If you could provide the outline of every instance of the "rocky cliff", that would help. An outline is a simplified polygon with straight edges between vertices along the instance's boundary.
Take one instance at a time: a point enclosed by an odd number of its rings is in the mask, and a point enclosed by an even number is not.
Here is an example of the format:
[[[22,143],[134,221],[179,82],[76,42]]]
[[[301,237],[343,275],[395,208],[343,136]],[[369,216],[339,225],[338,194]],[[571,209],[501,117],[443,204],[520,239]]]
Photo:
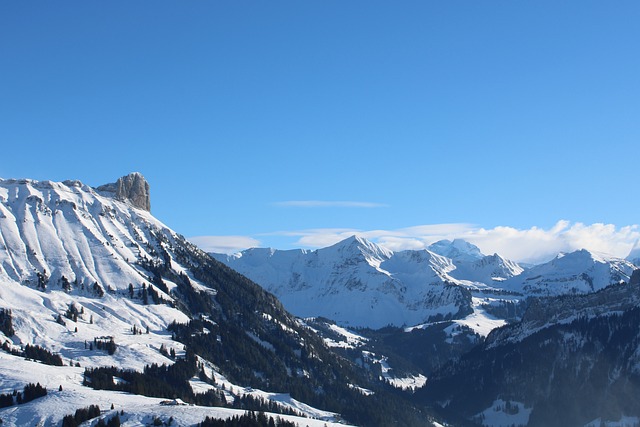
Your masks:
[[[150,186],[143,176],[139,172],[135,172],[120,178],[114,183],[106,184],[97,188],[97,191],[101,193],[117,200],[130,203],[134,207],[148,211],[150,211]]]

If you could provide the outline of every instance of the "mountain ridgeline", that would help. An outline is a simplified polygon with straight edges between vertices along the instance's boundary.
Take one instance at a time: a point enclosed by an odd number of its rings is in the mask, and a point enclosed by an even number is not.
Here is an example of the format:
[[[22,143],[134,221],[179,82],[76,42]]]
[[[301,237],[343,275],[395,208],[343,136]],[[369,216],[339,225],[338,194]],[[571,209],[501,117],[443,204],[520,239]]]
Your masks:
[[[497,254],[485,256],[476,246],[461,240],[435,242],[425,250],[392,252],[356,235],[324,249],[283,251],[255,248],[233,255],[207,254],[150,215],[150,186],[137,172],[95,189],[76,181],[0,180],[0,361],[3,365],[0,418],[4,425],[62,425],[90,407],[98,423],[121,422],[125,425],[198,425],[231,425],[235,422],[292,425],[430,426],[447,424],[457,426],[586,426],[640,424],[640,407],[635,398],[640,391],[640,272],[633,263],[639,251],[634,248],[628,260],[606,257],[583,250],[557,256],[547,263],[526,268]],[[42,390],[27,404],[12,390]]]
[[[429,377],[414,395],[415,402],[441,407],[446,418],[455,424],[469,422],[487,426],[566,426],[640,424],[640,408],[633,397],[639,390],[640,359],[637,349],[640,342],[639,292],[640,273],[631,261],[638,251],[634,249],[627,260],[595,254],[585,250],[559,255],[546,263],[525,268],[496,254],[487,257],[475,246],[460,240],[436,242],[425,250],[391,252],[355,235],[330,247],[313,251],[297,250],[250,249],[234,255],[212,254],[218,259],[235,268],[278,296],[289,310],[300,316],[314,318],[313,323],[329,342],[334,342],[336,326],[322,319],[330,318],[340,326],[356,327],[361,339],[332,344],[354,361],[376,357],[387,367],[386,378],[392,383],[400,377],[411,379],[423,374]]]
[[[11,320],[3,319],[3,336],[8,348],[33,343],[57,352],[65,359],[84,367],[84,384],[69,384],[81,393],[82,387],[124,391],[153,397],[176,398],[195,403],[210,402],[240,409],[265,410],[308,416],[317,413],[326,422],[341,420],[362,425],[430,425],[425,411],[396,396],[374,377],[326,347],[320,337],[284,309],[279,301],[253,282],[210,257],[148,214],[148,185],[138,173],[105,187],[94,189],[74,180],[62,183],[25,180],[0,180],[0,306]],[[38,413],[19,410],[0,414],[0,419],[16,423],[38,421]],[[287,394],[286,402],[272,401],[257,389]],[[203,387],[213,393],[209,400],[197,396]],[[100,342],[113,343],[110,352],[100,351]],[[139,374],[129,374],[127,370],[137,366]],[[200,377],[198,389],[192,384]],[[130,378],[125,384],[117,378]]]
[[[473,313],[483,316],[485,311],[505,320],[520,311],[518,305],[529,297],[594,292],[607,286],[627,281],[635,267],[630,261],[596,255],[585,250],[560,255],[547,263],[526,269],[514,262],[495,254],[486,256],[475,246],[460,240],[436,242],[426,249],[392,252],[360,237],[354,236],[332,246],[312,251],[298,250],[250,249],[234,255],[211,254],[216,258],[250,278],[277,296],[293,314],[303,317],[322,317],[329,318],[344,326],[378,328],[386,326],[412,326],[447,319],[462,319]]]

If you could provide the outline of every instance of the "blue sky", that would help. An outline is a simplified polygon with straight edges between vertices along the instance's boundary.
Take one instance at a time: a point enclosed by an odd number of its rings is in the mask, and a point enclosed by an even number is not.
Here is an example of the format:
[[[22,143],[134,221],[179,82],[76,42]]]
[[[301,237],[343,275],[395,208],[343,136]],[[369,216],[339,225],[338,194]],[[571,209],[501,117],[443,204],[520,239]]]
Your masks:
[[[532,230],[560,238],[559,248],[589,246],[589,232],[601,236],[594,248],[624,253],[638,236],[637,161],[640,149],[640,4],[636,1],[491,1],[275,1],[201,1],[179,2],[157,1],[0,2],[0,176],[60,180],[72,178],[96,186],[133,171],[142,172],[152,185],[152,213],[184,236],[218,236],[205,241],[232,249],[254,244],[284,248],[327,244],[356,231],[397,249],[419,246],[437,237],[467,236],[488,253],[505,239],[499,232],[490,244],[477,237],[503,230],[529,235]]]

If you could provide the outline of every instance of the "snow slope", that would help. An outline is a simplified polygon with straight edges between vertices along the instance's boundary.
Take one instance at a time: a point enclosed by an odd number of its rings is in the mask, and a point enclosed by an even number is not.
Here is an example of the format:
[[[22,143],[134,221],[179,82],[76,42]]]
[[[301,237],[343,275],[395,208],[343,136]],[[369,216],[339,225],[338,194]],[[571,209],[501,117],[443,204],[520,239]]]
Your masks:
[[[20,390],[25,384],[37,378],[42,386],[46,387],[48,391],[47,396],[22,405],[16,405],[0,410],[0,418],[5,426],[58,426],[65,415],[73,414],[77,409],[93,405],[100,405],[101,417],[107,419],[124,410],[120,418],[123,426],[132,426],[151,425],[155,416],[166,422],[173,418],[172,426],[193,426],[208,417],[224,419],[244,414],[243,410],[214,407],[192,406],[168,406],[159,404],[166,399],[148,397],[119,392],[103,390],[98,391],[82,386],[84,368],[74,367],[53,367],[0,352],[0,363],[3,367],[0,385],[0,393],[9,393],[16,389]],[[316,427],[345,425],[322,419],[305,418],[275,414],[270,415],[295,422],[302,426]],[[227,388],[234,387],[226,382]]]
[[[32,285],[38,282],[37,273],[46,275],[51,283],[61,283],[63,275],[76,288],[89,292],[95,282],[104,291],[126,289],[130,283],[137,287],[148,281],[145,275],[130,262],[142,257],[153,258],[154,254],[149,245],[150,233],[158,230],[175,238],[175,234],[148,212],[100,195],[91,188],[77,181],[58,182],[23,180],[1,180],[0,185],[0,276],[6,280]]]

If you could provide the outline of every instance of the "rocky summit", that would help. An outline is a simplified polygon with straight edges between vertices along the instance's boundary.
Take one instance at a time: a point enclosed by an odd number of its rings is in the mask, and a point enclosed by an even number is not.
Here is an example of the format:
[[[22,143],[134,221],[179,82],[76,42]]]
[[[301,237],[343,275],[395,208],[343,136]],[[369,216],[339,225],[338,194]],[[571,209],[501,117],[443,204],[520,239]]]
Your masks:
[[[97,191],[120,201],[127,202],[133,206],[150,212],[150,186],[142,174],[135,172],[120,178],[114,183],[105,184],[97,188]]]

